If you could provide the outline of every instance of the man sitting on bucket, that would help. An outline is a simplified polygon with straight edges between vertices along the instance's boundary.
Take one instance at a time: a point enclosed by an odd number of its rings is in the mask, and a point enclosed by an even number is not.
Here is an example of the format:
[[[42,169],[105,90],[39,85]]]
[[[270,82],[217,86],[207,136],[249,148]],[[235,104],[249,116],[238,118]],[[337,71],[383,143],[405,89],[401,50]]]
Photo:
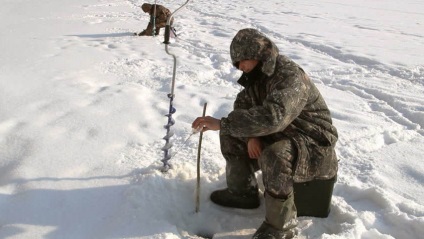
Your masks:
[[[244,87],[238,94],[234,103],[234,109],[225,117],[218,119],[209,116],[196,118],[191,125],[195,129],[203,127],[203,131],[212,130],[220,130],[220,139],[221,151],[226,161],[226,176],[227,188],[213,192],[210,197],[213,202],[221,206],[248,209],[259,208],[260,201],[255,171],[261,169],[264,187],[265,220],[253,235],[253,239],[280,239],[293,238],[297,233],[297,211],[294,200],[293,182],[305,182],[318,179],[326,180],[336,177],[338,164],[334,148],[338,138],[337,129],[333,126],[330,112],[320,92],[301,67],[287,57],[280,54],[276,45],[266,36],[254,29],[241,29],[233,39],[230,48],[230,53],[233,65],[243,72],[238,82]]]

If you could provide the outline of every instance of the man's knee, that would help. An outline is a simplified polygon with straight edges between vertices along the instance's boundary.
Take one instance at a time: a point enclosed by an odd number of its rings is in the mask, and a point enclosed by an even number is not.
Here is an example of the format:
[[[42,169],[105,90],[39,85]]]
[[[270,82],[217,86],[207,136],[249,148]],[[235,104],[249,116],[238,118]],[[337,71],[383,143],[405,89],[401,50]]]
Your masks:
[[[288,140],[282,140],[270,145],[265,147],[259,159],[260,167],[262,171],[263,179],[265,190],[275,197],[279,197],[283,198],[293,191],[293,187],[292,164],[295,157],[296,153],[295,147],[291,141],[287,139]]]
[[[244,155],[248,155],[247,148],[247,146],[245,142],[238,138],[233,137],[229,135],[220,135],[220,139],[221,151],[225,156],[225,154]]]
[[[291,140],[287,139],[286,139],[279,141],[272,144],[264,148],[260,158],[260,164],[264,166],[270,165],[270,166],[275,164],[276,163],[284,165],[288,167],[289,167],[291,173],[291,166],[296,156],[296,149],[294,145]]]

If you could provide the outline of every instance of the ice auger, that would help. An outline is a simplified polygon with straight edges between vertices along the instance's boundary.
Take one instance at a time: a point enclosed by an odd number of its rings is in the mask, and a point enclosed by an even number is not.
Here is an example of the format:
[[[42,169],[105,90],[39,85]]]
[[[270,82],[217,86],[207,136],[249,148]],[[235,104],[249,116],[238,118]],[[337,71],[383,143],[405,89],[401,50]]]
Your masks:
[[[171,116],[177,111],[173,105],[173,101],[175,97],[174,91],[177,59],[175,55],[169,52],[168,47],[170,43],[171,21],[176,13],[184,7],[191,0],[187,0],[184,4],[172,13],[167,19],[164,38],[165,50],[167,54],[172,56],[174,61],[173,68],[173,72],[171,84],[171,92],[167,95],[170,100],[169,105],[169,112],[165,115],[168,118],[167,123],[164,127],[166,130],[166,134],[163,138],[166,142],[164,147],[161,149],[164,153],[164,157],[161,161],[163,162],[163,167],[162,171],[165,172],[170,169],[170,165],[168,161],[171,159],[170,149],[174,145],[170,142],[170,138],[175,134],[170,128],[175,124],[175,120]]]
[[[152,23],[152,27],[153,31],[152,32],[152,36],[156,36],[156,14],[157,4],[157,0],[155,0],[153,15],[151,15],[151,17],[150,22]]]

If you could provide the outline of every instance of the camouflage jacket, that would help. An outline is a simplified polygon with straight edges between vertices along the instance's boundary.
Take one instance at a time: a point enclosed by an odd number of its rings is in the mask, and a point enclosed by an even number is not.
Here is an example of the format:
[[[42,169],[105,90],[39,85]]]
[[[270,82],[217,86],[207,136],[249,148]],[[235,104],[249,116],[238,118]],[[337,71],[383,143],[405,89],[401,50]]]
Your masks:
[[[228,116],[221,119],[221,129],[220,134],[225,134],[240,138],[261,137],[275,142],[282,138],[290,138],[297,148],[298,153],[296,162],[294,162],[294,182],[303,182],[315,179],[329,179],[336,175],[338,167],[337,159],[334,148],[338,137],[337,130],[333,125],[329,109],[319,91],[301,67],[284,55],[280,55],[277,46],[268,38],[254,29],[243,29],[237,33],[231,44],[230,51],[233,64],[237,65],[240,60],[249,59],[260,60],[260,75],[248,78],[244,72],[238,81],[245,88],[238,94],[234,105],[234,109]]]
[[[150,14],[151,18],[149,22],[153,24],[153,20],[155,16],[155,26],[158,27],[165,27],[166,25],[167,18],[171,15],[171,11],[165,7],[161,5],[157,4],[156,7],[156,15],[154,11],[154,8],[155,4],[151,4],[145,3],[142,5],[142,9]],[[171,20],[171,26],[172,24],[173,20],[172,22]]]

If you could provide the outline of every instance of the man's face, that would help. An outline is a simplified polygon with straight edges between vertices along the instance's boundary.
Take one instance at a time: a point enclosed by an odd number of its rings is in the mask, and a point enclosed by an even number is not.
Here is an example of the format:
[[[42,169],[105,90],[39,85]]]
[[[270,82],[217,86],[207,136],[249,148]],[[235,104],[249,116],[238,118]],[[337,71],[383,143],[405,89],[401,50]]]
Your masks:
[[[147,4],[143,4],[141,7],[142,9],[145,13],[150,12],[150,10],[151,6]]]
[[[257,60],[241,60],[238,65],[238,69],[244,72],[244,73],[248,73],[255,68],[259,61]]]

